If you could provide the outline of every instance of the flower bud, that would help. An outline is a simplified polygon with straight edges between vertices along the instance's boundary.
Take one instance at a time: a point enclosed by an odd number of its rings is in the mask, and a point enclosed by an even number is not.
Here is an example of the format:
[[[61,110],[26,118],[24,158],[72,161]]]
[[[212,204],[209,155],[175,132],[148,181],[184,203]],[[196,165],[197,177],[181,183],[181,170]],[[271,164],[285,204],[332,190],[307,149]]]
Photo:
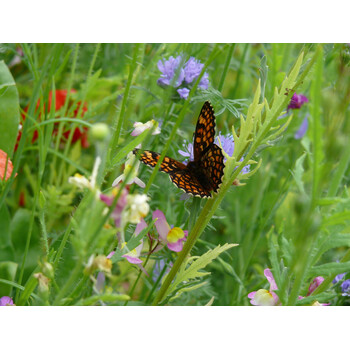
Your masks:
[[[92,140],[95,141],[105,141],[109,140],[110,136],[110,133],[108,125],[104,123],[95,123],[90,129],[90,135]]]

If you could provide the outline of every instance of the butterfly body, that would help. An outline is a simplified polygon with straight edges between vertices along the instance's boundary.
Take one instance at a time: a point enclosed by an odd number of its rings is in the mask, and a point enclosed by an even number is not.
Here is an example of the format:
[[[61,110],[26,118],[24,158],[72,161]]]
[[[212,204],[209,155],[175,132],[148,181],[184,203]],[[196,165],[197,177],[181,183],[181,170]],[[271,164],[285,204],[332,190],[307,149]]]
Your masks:
[[[165,156],[160,166],[160,171],[167,173],[174,184],[185,192],[198,197],[212,197],[211,191],[217,192],[222,182],[222,178],[224,173],[224,157],[220,147],[214,144],[215,130],[215,119],[214,110],[208,101],[204,103],[199,116],[194,136],[193,148],[194,160],[187,163],[186,165],[172,158]],[[161,155],[155,152],[147,150],[140,154],[140,159],[144,164],[155,167]]]

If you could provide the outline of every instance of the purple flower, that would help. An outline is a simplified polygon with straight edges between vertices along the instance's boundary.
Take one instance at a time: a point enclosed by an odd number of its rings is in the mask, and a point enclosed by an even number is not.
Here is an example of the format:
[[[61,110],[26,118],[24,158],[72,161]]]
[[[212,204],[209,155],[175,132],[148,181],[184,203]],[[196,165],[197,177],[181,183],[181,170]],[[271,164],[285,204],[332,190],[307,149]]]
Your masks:
[[[194,57],[190,57],[190,58],[187,62],[184,69],[185,75],[185,82],[188,84],[193,82],[200,74],[204,66],[204,64],[200,63],[200,61],[195,59]]]
[[[311,283],[308,290],[307,296],[308,296],[313,293],[324,280],[325,279],[321,276],[319,276],[315,278]]]
[[[294,93],[289,104],[287,108],[287,112],[290,109],[300,109],[303,104],[308,102],[309,101],[307,97],[301,94],[298,94]]]
[[[208,78],[209,76],[207,72],[205,72],[200,82],[199,83],[198,87],[202,90],[207,90],[209,86],[209,80]]]
[[[307,116],[305,116],[299,128],[295,134],[294,137],[296,139],[301,139],[305,134],[308,128],[308,121]]]
[[[161,77],[157,80],[158,85],[163,87],[172,86],[178,88],[177,92],[182,99],[187,99],[189,95],[190,90],[192,86],[201,73],[204,66],[200,61],[192,57],[183,65],[180,66],[182,60],[182,56],[180,55],[175,58],[172,56],[167,60],[163,59],[158,61],[158,69],[162,72]],[[202,77],[198,85],[198,88],[204,90],[208,89],[209,85],[209,76],[207,72],[205,72]],[[174,77],[177,77],[176,81],[174,81]]]
[[[342,293],[343,291],[342,296],[350,296],[350,279],[345,280],[341,285],[342,291]]]
[[[168,60],[163,59],[163,61],[159,60],[157,65],[162,74],[161,73],[161,78],[158,79],[157,83],[162,86],[166,86],[171,85],[175,87],[176,87],[180,86],[184,79],[185,74],[183,68],[180,68],[180,70],[178,73],[177,70],[181,62],[182,57],[178,55],[175,59],[173,56],[170,56]],[[177,80],[173,82],[173,79],[177,73],[178,75]]]
[[[164,213],[160,210],[156,209],[152,215],[152,219],[158,219],[155,223],[156,228],[159,235],[160,240],[163,245],[167,245],[169,249],[176,252],[180,252],[183,247],[183,243],[186,239],[189,231],[185,231],[178,227],[171,228],[167,222]]]
[[[179,93],[180,97],[186,100],[188,98],[190,90],[186,88],[181,88],[183,89],[178,89],[177,92]]]
[[[14,306],[15,304],[13,302],[12,298],[8,296],[4,296],[0,298],[0,306]]]
[[[337,275],[332,282],[334,284],[336,284],[337,283],[345,277],[346,273],[342,273],[342,274]]]
[[[187,164],[188,161],[193,161],[194,159],[193,149],[193,145],[194,144],[185,142],[184,141],[183,146],[185,150],[185,151],[180,150],[177,152],[183,156],[190,159],[184,161],[184,164]]]

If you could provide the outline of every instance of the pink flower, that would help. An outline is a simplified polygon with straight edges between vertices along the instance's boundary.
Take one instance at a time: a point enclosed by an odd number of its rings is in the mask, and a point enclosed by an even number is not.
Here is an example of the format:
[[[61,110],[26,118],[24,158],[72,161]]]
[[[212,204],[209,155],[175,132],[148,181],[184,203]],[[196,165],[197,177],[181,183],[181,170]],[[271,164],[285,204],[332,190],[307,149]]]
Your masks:
[[[185,241],[189,231],[185,231],[178,227],[171,228],[167,222],[164,213],[158,209],[153,212],[152,216],[153,220],[156,219],[155,225],[159,235],[160,240],[163,245],[167,245],[169,249],[176,252],[180,252],[183,247],[183,242]]]
[[[308,296],[313,293],[324,280],[325,279],[321,276],[319,276],[315,278],[311,283],[308,290],[307,296]]]
[[[280,304],[279,299],[277,295],[273,291],[273,290],[277,290],[278,288],[275,281],[271,271],[270,269],[264,269],[264,274],[268,281],[270,285],[270,287],[269,291],[268,291],[264,289],[259,289],[258,291],[254,291],[248,294],[248,298],[251,298],[250,302],[252,305],[261,306],[274,306]]]
[[[308,98],[305,96],[301,94],[298,94],[294,93],[289,104],[287,108],[287,112],[290,109],[300,109],[303,104],[309,102]]]
[[[14,306],[15,304],[13,302],[12,298],[7,296],[4,296],[0,298],[0,306]]]

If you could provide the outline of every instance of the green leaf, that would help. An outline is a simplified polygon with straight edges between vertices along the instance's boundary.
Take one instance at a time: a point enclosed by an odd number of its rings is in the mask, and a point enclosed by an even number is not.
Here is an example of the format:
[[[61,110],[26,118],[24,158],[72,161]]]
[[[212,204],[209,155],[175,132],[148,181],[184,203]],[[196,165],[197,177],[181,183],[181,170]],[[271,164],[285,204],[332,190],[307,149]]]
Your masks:
[[[2,279],[5,279],[12,282],[15,280],[15,277],[18,265],[16,263],[9,261],[3,261],[5,262],[0,262],[0,275]],[[0,283],[0,296],[9,296],[11,293],[12,289],[12,285],[8,284],[1,283],[1,280]]]
[[[330,249],[341,247],[350,247],[350,233],[336,233],[331,235],[327,241],[319,247],[320,254],[324,253]]]
[[[148,226],[140,232],[137,236],[133,235],[127,243],[125,247],[119,251],[119,248],[111,258],[111,261],[114,263],[119,262],[117,261],[122,260],[122,255],[127,253],[127,252],[131,251],[137,247],[142,242],[143,238],[150,230],[153,226],[156,220],[153,220]]]
[[[85,299],[79,301],[76,305],[80,305],[87,306],[96,304],[99,301],[107,302],[126,301],[130,300],[130,296],[123,294],[103,294],[99,295],[95,295]]]
[[[329,276],[333,274],[339,274],[350,271],[350,261],[343,263],[332,262],[334,263],[328,263],[314,267],[309,270],[309,275],[310,277],[319,276]]]
[[[186,282],[206,275],[210,274],[210,272],[202,272],[198,270],[204,269],[211,261],[215,259],[223,252],[238,245],[236,244],[230,244],[226,243],[225,245],[221,246],[220,245],[199,257],[195,256],[189,257],[182,265],[174,281],[170,286],[166,294],[169,295],[175,291],[180,283]]]
[[[304,172],[303,163],[306,156],[306,154],[305,152],[302,156],[297,159],[295,166],[295,170],[291,172],[297,185],[299,189],[302,194],[306,195],[303,182],[302,179]]]
[[[139,135],[135,138],[133,140],[120,150],[118,152],[111,162],[111,167],[113,167],[117,165],[120,161],[126,157],[129,152],[133,151],[138,144],[142,143],[142,142],[147,135],[150,130],[150,128]]]
[[[281,285],[281,274],[279,264],[278,254],[277,251],[279,247],[278,244],[276,236],[273,233],[273,227],[272,227],[267,235],[268,239],[268,251],[269,259],[271,263],[273,276],[274,276],[276,281],[277,285]]]
[[[349,210],[345,210],[345,211],[331,215],[331,216],[324,219],[323,222],[323,226],[330,226],[334,225],[343,224],[345,223],[345,220],[350,220],[350,212]]]
[[[15,82],[9,70],[4,61],[0,61],[0,136],[1,134],[0,143],[0,149],[7,153],[9,157],[12,157],[13,152],[17,137],[18,132],[19,120],[20,115],[19,112],[19,100],[18,93]]]
[[[315,295],[311,295],[299,300],[297,300],[296,305],[306,305],[310,304],[315,301],[322,302],[322,303],[327,302],[335,296],[334,293],[325,292]]]
[[[13,247],[11,242],[10,223],[11,218],[6,205],[3,205],[0,210],[0,261],[14,260],[14,254]]]

